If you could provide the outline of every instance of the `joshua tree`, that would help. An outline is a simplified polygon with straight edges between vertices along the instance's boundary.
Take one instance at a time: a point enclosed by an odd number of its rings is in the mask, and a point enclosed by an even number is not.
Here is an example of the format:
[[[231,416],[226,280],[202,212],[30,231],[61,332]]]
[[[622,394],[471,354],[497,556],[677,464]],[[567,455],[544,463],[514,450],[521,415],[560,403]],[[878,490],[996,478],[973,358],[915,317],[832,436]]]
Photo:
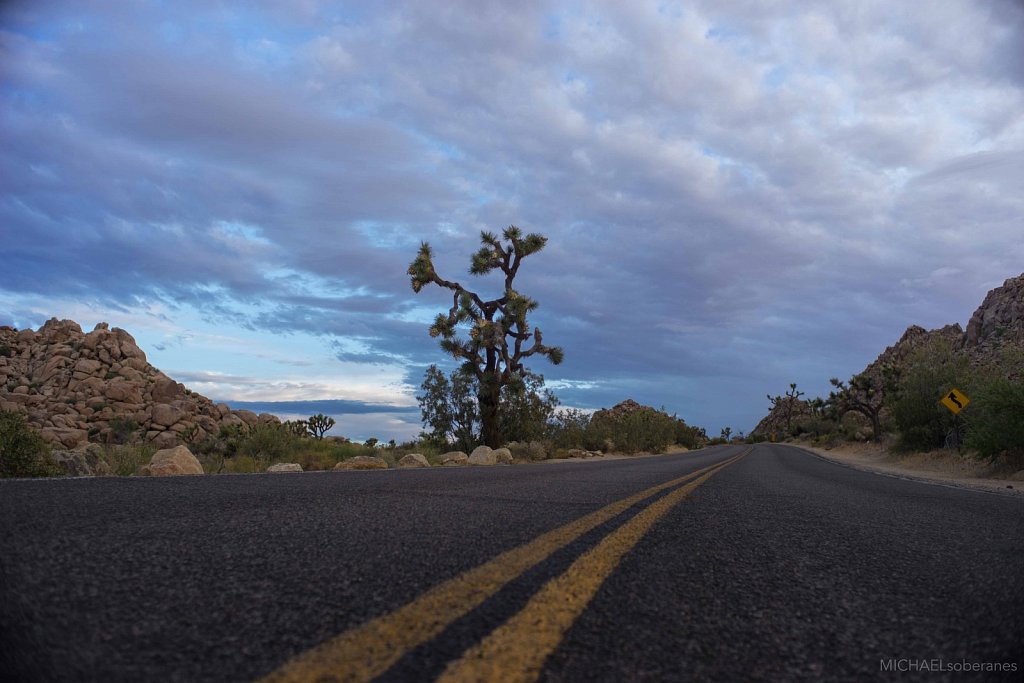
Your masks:
[[[839,390],[831,393],[828,400],[835,408],[840,419],[848,412],[856,412],[862,414],[871,421],[874,441],[879,441],[881,437],[880,414],[884,406],[882,389],[872,377],[861,373],[852,377],[848,385],[836,378],[832,378],[829,382]]]
[[[553,364],[559,364],[564,357],[561,348],[543,345],[540,329],[529,325],[525,316],[537,308],[538,303],[516,291],[512,285],[524,258],[543,249],[547,241],[547,237],[533,233],[524,236],[518,228],[511,226],[503,232],[501,239],[489,232],[481,232],[482,247],[473,255],[469,272],[474,275],[483,275],[497,269],[504,274],[504,294],[499,298],[487,301],[458,283],[442,279],[433,268],[431,247],[424,242],[408,270],[413,291],[419,293],[424,286],[432,283],[452,291],[452,305],[447,314],[439,314],[430,329],[431,337],[441,337],[441,348],[462,362],[462,369],[479,380],[478,400],[481,423],[481,437],[486,446],[500,447],[500,400],[502,387],[521,380],[526,371],[522,360],[536,354],[546,356]],[[470,324],[469,339],[458,339],[455,327],[464,323]]]
[[[316,414],[308,418],[306,425],[311,434],[318,440],[323,438],[324,433],[335,425],[335,419],[321,414]]]
[[[796,383],[790,383],[790,389],[782,396],[775,396],[767,395],[768,400],[771,402],[773,410],[777,408],[779,409],[785,422],[785,427],[787,435],[789,434],[793,415],[797,406],[796,402],[805,392],[798,391]]]
[[[732,432],[731,427],[726,427],[721,430],[721,438],[726,441],[729,441]]]

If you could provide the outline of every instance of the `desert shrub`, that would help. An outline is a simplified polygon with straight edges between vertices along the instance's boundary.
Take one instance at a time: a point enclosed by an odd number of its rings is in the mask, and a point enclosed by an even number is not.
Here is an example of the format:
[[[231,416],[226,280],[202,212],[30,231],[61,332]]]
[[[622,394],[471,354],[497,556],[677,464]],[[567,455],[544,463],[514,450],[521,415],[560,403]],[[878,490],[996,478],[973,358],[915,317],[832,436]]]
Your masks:
[[[282,423],[282,427],[297,437],[303,438],[311,436],[308,423],[306,420],[299,420],[293,421],[289,420]]]
[[[49,458],[50,450],[40,434],[32,429],[23,415],[13,411],[0,411],[0,477],[31,477],[52,476],[58,473]]]
[[[474,374],[457,369],[447,376],[433,364],[427,370],[417,398],[420,405],[424,430],[422,437],[440,449],[446,450],[450,448],[470,452],[480,441],[482,420],[479,408],[480,381]],[[543,375],[527,373],[521,377],[514,377],[500,389],[497,431],[502,442],[541,440],[547,435],[559,401],[553,392],[545,388]]]
[[[702,428],[688,425],[681,419],[676,418],[675,431],[675,443],[692,450],[699,447],[706,439],[706,431]]]
[[[131,476],[143,465],[148,464],[156,450],[154,446],[143,444],[111,444],[104,445],[101,452],[104,459],[114,475],[121,476]]]
[[[609,445],[615,450],[626,453],[636,453],[641,451],[656,452],[664,450],[668,445],[675,443],[676,435],[677,419],[662,411],[644,406],[620,415],[600,414],[592,418],[588,427],[588,436],[585,447],[589,449],[607,450]],[[600,441],[603,445],[595,444]]]
[[[332,469],[337,462],[330,453],[326,453],[315,451],[302,451],[293,455],[290,461],[299,464],[304,471],[322,471]]]
[[[965,413],[969,410],[966,445],[983,457],[992,458],[1005,451],[1016,453],[1024,452],[1024,382],[1012,381],[1002,377],[998,377],[972,387],[972,402]]]
[[[238,455],[229,459],[225,459],[222,464],[222,468],[217,471],[235,474],[252,473],[263,472],[267,467],[255,458],[248,455]]]
[[[109,421],[108,425],[111,431],[109,436],[113,444],[125,444],[135,440],[140,427],[137,422],[129,418],[120,417],[116,417]]]
[[[549,422],[548,435],[552,442],[554,447],[558,449],[581,448],[585,446],[588,429],[590,425],[590,415],[578,409],[563,409],[556,412]]]
[[[821,415],[811,415],[794,420],[791,426],[790,435],[796,437],[803,435],[808,435],[815,438],[821,437],[839,430],[839,424],[835,421]]]
[[[968,359],[954,350],[945,340],[938,340],[924,346],[909,357],[907,365],[900,375],[896,388],[895,397],[889,400],[892,418],[898,432],[897,448],[903,450],[929,450],[943,446],[947,435],[954,424],[954,417],[939,401],[955,385],[963,386],[968,376]]]
[[[501,389],[500,429],[503,441],[535,441],[545,438],[549,430],[549,423],[554,416],[560,401],[552,391],[544,388],[544,378],[540,375],[529,373],[524,377],[514,380]]]
[[[12,349],[6,344],[0,344],[0,357],[12,357],[13,353]]]
[[[519,442],[514,441],[505,445],[511,452],[514,459],[516,460],[535,461],[547,459],[549,456],[549,447],[544,443],[539,441]]]
[[[252,458],[265,468],[274,462],[285,460],[302,445],[301,438],[296,436],[293,432],[279,424],[258,424],[249,430],[248,434],[238,444],[236,456],[247,456]]]

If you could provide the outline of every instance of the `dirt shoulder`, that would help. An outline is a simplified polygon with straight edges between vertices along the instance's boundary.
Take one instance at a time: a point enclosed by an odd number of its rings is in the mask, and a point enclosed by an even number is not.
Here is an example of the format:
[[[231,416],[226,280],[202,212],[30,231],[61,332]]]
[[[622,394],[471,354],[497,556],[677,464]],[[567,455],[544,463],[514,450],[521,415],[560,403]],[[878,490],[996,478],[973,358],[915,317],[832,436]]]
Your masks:
[[[1024,471],[1014,471],[1013,466],[1006,463],[985,464],[953,452],[941,450],[924,453],[894,453],[882,446],[871,444],[847,444],[831,449],[818,448],[799,443],[790,443],[826,459],[861,470],[955,486],[1020,495],[1024,495]]]

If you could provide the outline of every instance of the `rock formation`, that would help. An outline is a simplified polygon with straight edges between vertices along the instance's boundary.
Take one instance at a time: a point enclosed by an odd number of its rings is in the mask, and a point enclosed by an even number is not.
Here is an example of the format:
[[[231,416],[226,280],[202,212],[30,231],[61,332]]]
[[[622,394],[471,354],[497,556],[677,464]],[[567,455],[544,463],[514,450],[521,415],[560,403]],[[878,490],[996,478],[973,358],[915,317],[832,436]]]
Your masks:
[[[1007,348],[1024,350],[1024,274],[1017,277],[1006,280],[1002,286],[989,292],[981,305],[972,316],[963,337],[963,346],[974,362],[982,362],[995,357]],[[1020,363],[1012,370],[1017,378],[1024,376],[1024,367]]]
[[[0,409],[22,412],[47,441],[57,447],[74,448],[89,442],[114,442],[130,437],[139,438],[161,449],[170,448],[216,433],[224,426],[279,422],[275,416],[230,409],[188,389],[151,365],[131,335],[124,330],[101,323],[87,334],[73,321],[53,318],[36,331],[0,326]]]

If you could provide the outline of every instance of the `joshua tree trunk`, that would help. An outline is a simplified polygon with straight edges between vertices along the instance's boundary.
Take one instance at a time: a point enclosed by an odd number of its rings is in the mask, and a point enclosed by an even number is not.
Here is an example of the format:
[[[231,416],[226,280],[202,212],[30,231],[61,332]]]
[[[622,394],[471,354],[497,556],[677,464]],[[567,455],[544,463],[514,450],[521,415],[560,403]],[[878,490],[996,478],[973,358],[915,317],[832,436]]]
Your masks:
[[[484,444],[492,448],[498,448],[502,446],[501,442],[499,410],[500,406],[500,386],[497,381],[488,381],[484,379],[481,383],[478,399],[481,422],[481,439]]]

